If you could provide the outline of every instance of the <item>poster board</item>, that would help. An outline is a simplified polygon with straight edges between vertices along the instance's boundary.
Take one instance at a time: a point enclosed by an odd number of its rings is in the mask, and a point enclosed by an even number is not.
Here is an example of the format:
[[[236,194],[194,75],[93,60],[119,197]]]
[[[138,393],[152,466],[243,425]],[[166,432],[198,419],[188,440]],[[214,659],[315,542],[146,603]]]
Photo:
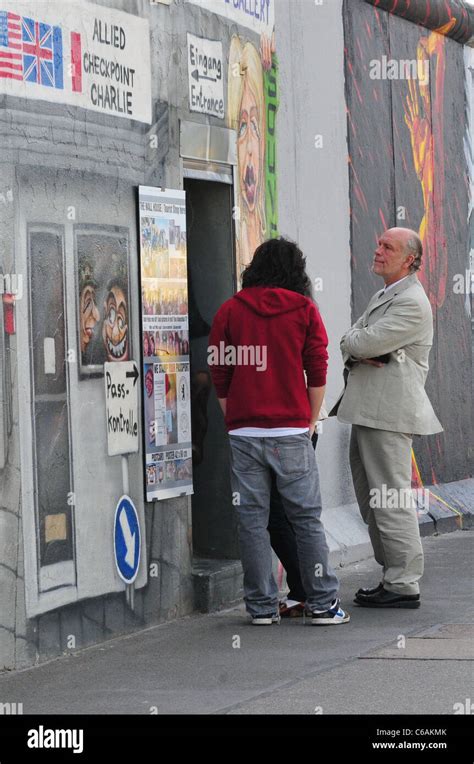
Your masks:
[[[143,395],[144,476],[146,501],[192,494],[192,451],[191,432],[189,334],[186,247],[186,217],[185,192],[180,190],[162,190],[152,187],[140,186],[138,192],[141,292],[141,331]]]

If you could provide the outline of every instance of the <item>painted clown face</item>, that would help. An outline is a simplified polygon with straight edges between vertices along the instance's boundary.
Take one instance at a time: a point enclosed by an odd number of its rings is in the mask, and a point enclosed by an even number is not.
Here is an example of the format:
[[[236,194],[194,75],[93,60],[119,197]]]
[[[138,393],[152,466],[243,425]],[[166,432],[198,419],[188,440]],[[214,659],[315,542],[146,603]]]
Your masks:
[[[94,286],[87,284],[83,289],[80,296],[80,339],[81,351],[84,352],[92,337],[95,326],[100,319],[100,315],[96,305],[96,294]]]
[[[104,318],[102,332],[103,340],[108,361],[123,361],[128,360],[129,351],[128,344],[128,319],[127,302],[125,294],[118,285],[114,285],[110,290],[104,303]]]

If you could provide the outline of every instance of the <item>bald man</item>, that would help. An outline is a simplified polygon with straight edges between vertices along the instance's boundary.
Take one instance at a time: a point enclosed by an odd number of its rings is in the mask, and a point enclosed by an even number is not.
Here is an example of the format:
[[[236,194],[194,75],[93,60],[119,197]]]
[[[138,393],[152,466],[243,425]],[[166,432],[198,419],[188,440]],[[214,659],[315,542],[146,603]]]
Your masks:
[[[382,581],[374,588],[359,589],[355,596],[355,602],[362,607],[396,608],[418,608],[420,604],[419,582],[423,572],[423,554],[415,505],[411,493],[411,450],[413,437],[441,432],[442,427],[434,412],[424,388],[429,367],[428,359],[433,340],[433,319],[429,300],[416,274],[422,262],[422,244],[417,232],[404,228],[391,228],[380,237],[371,270],[383,279],[385,286],[372,297],[365,312],[343,337],[340,344],[345,367],[346,389],[329,415],[336,415],[340,421],[352,424],[350,448],[350,463],[355,493],[363,520],[367,525],[376,560],[382,567]]]

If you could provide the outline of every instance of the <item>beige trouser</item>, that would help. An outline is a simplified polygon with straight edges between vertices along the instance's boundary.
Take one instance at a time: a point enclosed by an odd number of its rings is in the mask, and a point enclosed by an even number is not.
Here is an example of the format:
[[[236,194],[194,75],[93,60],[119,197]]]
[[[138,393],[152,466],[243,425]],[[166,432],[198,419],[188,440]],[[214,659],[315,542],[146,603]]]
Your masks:
[[[362,518],[367,525],[376,561],[383,566],[383,583],[385,589],[401,594],[419,594],[419,580],[423,573],[423,554],[416,510],[409,502],[407,489],[411,489],[411,453],[412,435],[376,429],[353,424],[350,445],[350,461],[353,483]]]

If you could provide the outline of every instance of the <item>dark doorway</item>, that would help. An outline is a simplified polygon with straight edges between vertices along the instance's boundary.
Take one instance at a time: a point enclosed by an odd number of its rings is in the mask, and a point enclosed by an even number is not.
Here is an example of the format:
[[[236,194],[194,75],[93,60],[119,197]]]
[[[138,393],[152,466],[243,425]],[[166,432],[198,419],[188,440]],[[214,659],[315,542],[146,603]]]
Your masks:
[[[235,512],[233,511],[229,469],[229,446],[223,419],[214,390],[211,390],[207,405],[207,431],[204,438],[200,438],[200,430],[205,427],[204,413],[206,408],[199,399],[206,376],[198,372],[209,372],[207,361],[208,335],[215,314],[220,305],[234,293],[235,276],[234,239],[232,212],[233,199],[232,186],[223,183],[191,179],[185,179],[187,219],[187,251],[189,294],[190,357],[192,386],[198,390],[193,419],[193,444],[197,444],[198,462],[193,469],[194,492],[192,499],[193,548],[196,555],[211,558],[238,558]]]

